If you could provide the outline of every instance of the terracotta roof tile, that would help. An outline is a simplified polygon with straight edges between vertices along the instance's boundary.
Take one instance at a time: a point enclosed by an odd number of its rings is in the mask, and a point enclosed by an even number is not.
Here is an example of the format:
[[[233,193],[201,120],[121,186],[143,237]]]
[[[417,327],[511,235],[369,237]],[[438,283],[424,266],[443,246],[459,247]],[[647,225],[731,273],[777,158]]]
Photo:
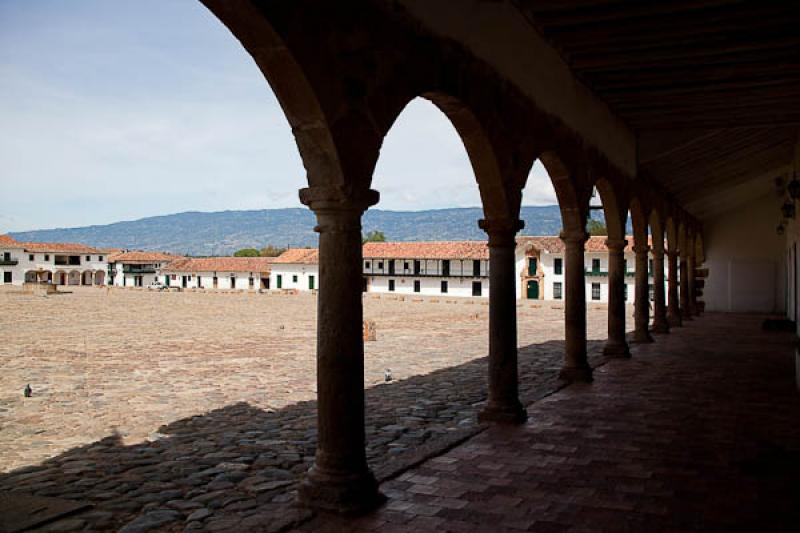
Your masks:
[[[416,259],[489,259],[489,253],[487,242],[483,241],[434,241],[430,242],[368,242],[363,247],[363,258],[368,259],[399,259],[403,258]]]
[[[314,248],[289,248],[282,254],[274,259],[273,263],[278,264],[318,264],[318,249]]]
[[[17,241],[10,236],[3,233],[0,237],[0,246],[9,247],[22,247],[22,244]]]
[[[113,254],[108,257],[108,263],[115,263],[142,264],[148,264],[160,262],[168,262],[184,258],[181,256],[159,252],[135,251],[129,251],[120,253]]]
[[[164,272],[247,272],[268,273],[270,270],[270,266],[276,258],[268,257],[207,257],[205,258],[183,258],[175,260],[161,270]]]
[[[517,241],[518,245],[532,246],[541,250],[553,253],[562,253],[565,249],[563,241],[558,236],[518,236]],[[585,252],[606,252],[607,248],[605,244],[607,236],[590,236],[586,243],[585,248]],[[633,252],[634,239],[633,236],[626,236],[627,244],[625,248],[625,252]],[[652,246],[652,238],[648,236],[648,243]]]
[[[20,243],[26,251],[31,252],[75,253],[82,254],[97,254],[101,252],[97,249],[83,244],[75,243],[51,243],[29,242]]]

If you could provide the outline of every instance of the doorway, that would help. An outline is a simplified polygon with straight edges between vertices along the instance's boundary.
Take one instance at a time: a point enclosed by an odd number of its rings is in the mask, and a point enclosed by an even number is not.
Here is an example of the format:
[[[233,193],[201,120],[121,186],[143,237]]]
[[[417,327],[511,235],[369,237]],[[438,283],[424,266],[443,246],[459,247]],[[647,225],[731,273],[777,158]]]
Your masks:
[[[539,284],[537,280],[527,280],[527,299],[539,299]]]

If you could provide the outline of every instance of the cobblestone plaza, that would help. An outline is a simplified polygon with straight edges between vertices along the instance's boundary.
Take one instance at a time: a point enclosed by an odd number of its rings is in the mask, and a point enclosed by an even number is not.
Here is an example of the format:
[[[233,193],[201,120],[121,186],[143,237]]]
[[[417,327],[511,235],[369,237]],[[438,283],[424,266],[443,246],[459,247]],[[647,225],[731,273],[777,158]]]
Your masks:
[[[122,525],[142,511],[173,501],[187,501],[181,520],[200,507],[190,499],[224,490],[227,506],[234,504],[240,485],[260,490],[242,492],[242,502],[254,494],[275,504],[286,504],[297,479],[311,464],[316,443],[315,296],[307,295],[210,292],[162,292],[78,287],[71,293],[44,298],[2,291],[2,375],[0,379],[0,459],[3,472],[26,467],[39,475],[13,475],[0,482],[46,494],[85,499],[97,504],[100,519]],[[404,298],[370,295],[365,296],[365,318],[375,322],[378,340],[366,343],[365,372],[368,460],[380,478],[416,460],[421,451],[434,450],[477,430],[476,414],[486,397],[486,370],[488,303],[485,299]],[[525,403],[555,390],[563,353],[563,310],[557,305],[525,304],[519,308],[521,397]],[[598,365],[606,327],[606,306],[598,306],[589,312],[590,359]],[[33,397],[24,399],[22,390],[30,382]],[[386,369],[391,370],[392,382],[385,383]]]

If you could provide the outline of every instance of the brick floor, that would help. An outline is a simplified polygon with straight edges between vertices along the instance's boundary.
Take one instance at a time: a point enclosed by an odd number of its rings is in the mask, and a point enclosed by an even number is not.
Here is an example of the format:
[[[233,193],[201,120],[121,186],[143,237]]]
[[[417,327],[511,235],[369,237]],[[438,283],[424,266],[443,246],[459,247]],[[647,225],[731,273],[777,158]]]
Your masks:
[[[530,421],[522,427],[495,427],[382,485],[389,502],[376,512],[355,520],[321,514],[299,528],[303,531],[600,531],[797,531],[800,520],[800,397],[794,383],[794,335],[760,332],[760,316],[708,314],[665,336],[658,336],[656,344],[635,346],[632,360],[613,360],[596,371],[594,384],[570,386],[529,406]]]

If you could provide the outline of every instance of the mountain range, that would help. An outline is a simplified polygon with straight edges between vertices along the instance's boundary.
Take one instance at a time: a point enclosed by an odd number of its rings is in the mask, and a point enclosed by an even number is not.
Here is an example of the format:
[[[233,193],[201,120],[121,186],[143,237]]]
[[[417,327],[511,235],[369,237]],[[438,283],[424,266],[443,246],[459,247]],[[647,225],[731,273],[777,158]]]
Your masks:
[[[207,212],[187,212],[93,226],[51,229],[10,233],[12,237],[20,241],[59,242],[75,242],[103,248],[119,248],[168,251],[188,255],[229,255],[239,249],[249,247],[261,248],[267,245],[300,247],[317,245],[317,235],[313,230],[316,222],[313,213],[308,208],[283,208],[277,209]],[[476,207],[414,211],[368,210],[362,220],[363,232],[376,230],[383,232],[388,240],[401,241],[460,240],[485,240],[487,235],[478,228],[477,221],[483,217],[482,209]],[[561,228],[561,219],[558,205],[545,206],[527,206],[522,208],[521,217],[525,222],[524,235],[557,235]]]

